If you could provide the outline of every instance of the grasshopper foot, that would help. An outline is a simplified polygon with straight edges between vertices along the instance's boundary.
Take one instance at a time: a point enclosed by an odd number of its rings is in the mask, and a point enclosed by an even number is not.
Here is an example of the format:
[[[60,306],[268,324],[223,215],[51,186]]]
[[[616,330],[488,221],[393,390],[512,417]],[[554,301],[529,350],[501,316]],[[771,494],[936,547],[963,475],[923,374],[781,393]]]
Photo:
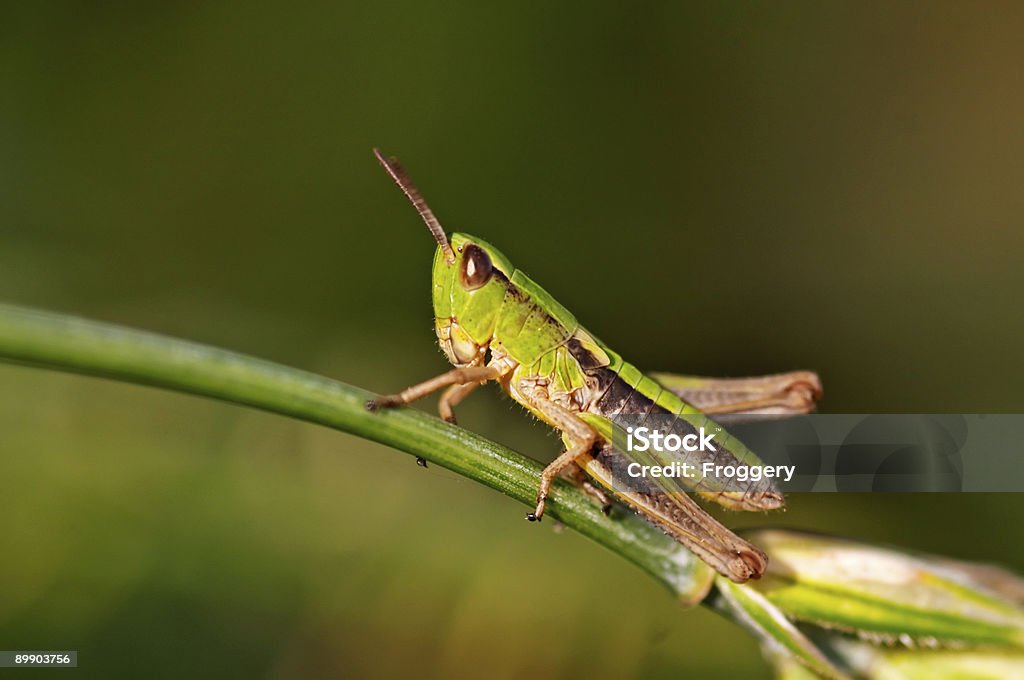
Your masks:
[[[748,570],[746,577],[742,580],[753,579],[759,579],[765,571],[767,567],[767,557],[761,550],[755,549],[743,551],[737,551],[736,555]]]
[[[416,458],[416,462],[420,467],[427,468],[428,466],[427,460],[421,457],[417,456]]]
[[[531,522],[540,522],[544,516],[546,501],[546,492],[539,497],[537,505],[534,511],[526,515],[526,519]]]
[[[403,402],[399,399],[389,396],[385,396],[365,402],[365,406],[368,411],[373,412],[383,409],[390,408],[401,405]]]

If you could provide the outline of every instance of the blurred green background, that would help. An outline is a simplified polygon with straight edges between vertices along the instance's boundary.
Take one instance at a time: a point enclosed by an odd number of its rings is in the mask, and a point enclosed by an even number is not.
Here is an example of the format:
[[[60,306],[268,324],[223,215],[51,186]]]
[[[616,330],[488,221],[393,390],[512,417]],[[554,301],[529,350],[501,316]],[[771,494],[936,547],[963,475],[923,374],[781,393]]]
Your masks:
[[[1024,6],[1018,3],[529,3],[503,8],[476,3],[203,3],[21,3],[0,9],[0,299],[140,327],[242,351],[390,392],[445,368],[433,338],[428,281],[433,242],[369,152],[374,145],[400,156],[449,230],[470,230],[494,243],[625,357],[645,368],[724,376],[812,367],[824,377],[827,412],[1015,412],[1022,408],[1024,254]],[[526,523],[514,502],[437,468],[421,469],[407,456],[335,432],[210,401],[91,379],[0,365],[0,649],[78,649],[84,675],[323,677],[760,677],[768,674],[750,637],[704,609],[685,611],[639,570],[577,536]],[[784,515],[725,515],[732,526],[781,523],[1024,569],[1019,495],[796,495]],[[558,440],[497,392],[488,390],[460,409],[461,424],[545,461],[558,452]]]

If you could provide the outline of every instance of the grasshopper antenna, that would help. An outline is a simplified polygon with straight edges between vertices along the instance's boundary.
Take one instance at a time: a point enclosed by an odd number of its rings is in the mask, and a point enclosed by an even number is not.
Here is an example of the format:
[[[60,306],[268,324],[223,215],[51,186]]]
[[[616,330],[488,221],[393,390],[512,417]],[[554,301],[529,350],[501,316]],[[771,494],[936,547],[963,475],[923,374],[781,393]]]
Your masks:
[[[443,252],[445,261],[449,265],[455,262],[456,256],[448,240],[443,228],[422,196],[419,191],[395,157],[386,157],[375,147],[373,151],[376,158],[407,197],[420,215]]]

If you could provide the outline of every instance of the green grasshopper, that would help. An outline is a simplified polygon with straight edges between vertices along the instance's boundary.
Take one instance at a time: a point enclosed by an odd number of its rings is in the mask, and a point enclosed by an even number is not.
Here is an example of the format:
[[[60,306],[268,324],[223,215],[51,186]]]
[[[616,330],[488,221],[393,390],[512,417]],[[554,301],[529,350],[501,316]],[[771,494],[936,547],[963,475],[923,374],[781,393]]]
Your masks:
[[[688,460],[726,465],[761,465],[761,461],[741,443],[708,418],[708,414],[736,420],[753,415],[783,416],[808,412],[822,393],[817,375],[804,371],[755,378],[717,379],[642,373],[589,333],[572,314],[492,246],[476,237],[456,232],[449,237],[399,163],[374,149],[375,156],[412,203],[438,243],[431,272],[435,328],[441,349],[455,368],[403,391],[368,402],[369,410],[404,405],[445,387],[438,406],[442,419],[455,423],[453,408],[478,386],[494,380],[518,403],[561,433],[566,450],[542,471],[535,510],[526,519],[540,521],[552,482],[560,474],[570,478],[609,509],[608,492],[694,552],[724,576],[739,583],[761,576],[767,565],[767,555],[720,524],[686,494],[693,491],[728,508],[752,511],[776,510],[784,505],[783,496],[768,478],[755,485],[734,484],[730,479],[661,478],[644,488],[623,485],[613,469],[637,457],[622,451],[616,417],[625,413],[660,417],[680,438],[703,427],[717,435],[717,450],[689,454]],[[656,451],[652,460],[668,462],[682,455]]]

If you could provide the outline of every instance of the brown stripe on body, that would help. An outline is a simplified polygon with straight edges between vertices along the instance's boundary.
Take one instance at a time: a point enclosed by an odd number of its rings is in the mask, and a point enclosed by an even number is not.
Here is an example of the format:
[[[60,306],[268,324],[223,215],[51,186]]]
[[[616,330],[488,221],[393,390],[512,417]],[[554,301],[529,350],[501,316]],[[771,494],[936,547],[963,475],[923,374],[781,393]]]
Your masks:
[[[612,419],[618,416],[638,417],[636,421],[629,424],[638,427],[654,418],[657,428],[663,435],[674,434],[682,439],[688,435],[699,436],[699,428],[676,412],[670,411],[659,404],[653,399],[629,384],[619,376],[618,371],[601,365],[592,354],[575,339],[570,339],[567,344],[570,353],[580,364],[585,374],[594,380],[597,386],[590,401],[588,411]],[[710,475],[711,485],[706,479],[680,480],[685,486],[727,507],[745,510],[767,510],[781,507],[784,503],[782,494],[778,491],[772,479],[764,477],[757,481],[750,480],[741,481],[738,474],[726,475]],[[661,456],[697,466],[695,471],[702,471],[704,462],[719,466],[732,466],[736,471],[742,464],[736,455],[716,442],[717,451],[665,452]],[[687,404],[669,392],[671,400],[678,401],[680,412]],[[705,416],[707,426],[714,427],[714,423]]]

